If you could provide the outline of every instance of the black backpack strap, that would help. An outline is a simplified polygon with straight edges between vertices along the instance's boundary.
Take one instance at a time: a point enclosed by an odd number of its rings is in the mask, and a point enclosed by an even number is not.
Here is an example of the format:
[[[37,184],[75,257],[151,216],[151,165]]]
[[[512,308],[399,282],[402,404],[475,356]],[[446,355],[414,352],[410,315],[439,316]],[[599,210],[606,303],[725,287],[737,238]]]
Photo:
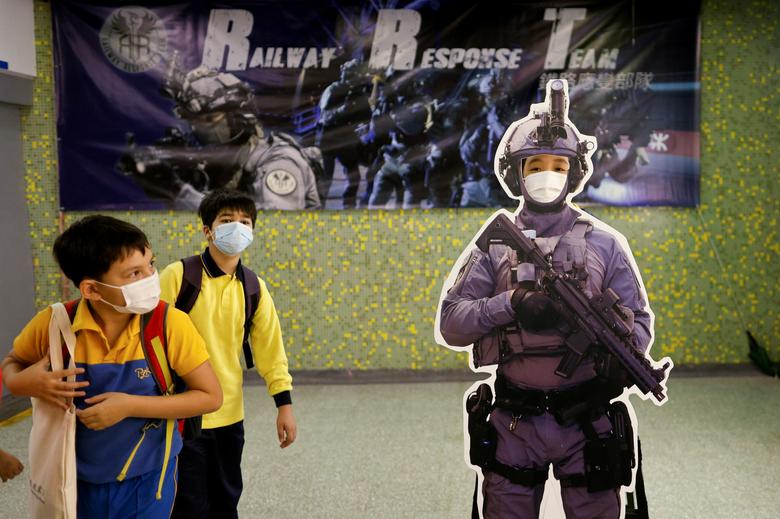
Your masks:
[[[201,289],[202,275],[202,261],[200,255],[195,255],[181,259],[184,267],[181,286],[175,304],[176,308],[186,313],[189,313],[196,301]]]
[[[251,369],[254,365],[252,353],[249,340],[252,323],[252,319],[259,305],[260,295],[260,288],[259,281],[256,274],[247,267],[242,264],[241,269],[237,271],[244,290],[245,313],[244,330],[242,344],[247,368]]]

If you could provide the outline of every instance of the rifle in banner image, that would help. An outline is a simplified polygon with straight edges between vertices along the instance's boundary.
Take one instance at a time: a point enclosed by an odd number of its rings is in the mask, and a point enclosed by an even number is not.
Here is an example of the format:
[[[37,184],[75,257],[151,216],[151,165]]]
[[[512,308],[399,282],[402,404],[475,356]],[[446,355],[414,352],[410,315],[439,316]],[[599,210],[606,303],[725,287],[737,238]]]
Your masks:
[[[209,161],[209,153],[199,147],[190,145],[178,128],[171,127],[166,130],[166,136],[147,146],[136,146],[132,132],[127,137],[127,148],[117,163],[117,170],[124,175],[132,177],[151,197],[173,198],[185,182],[197,188],[205,188],[209,183],[206,167]]]
[[[625,317],[619,305],[620,297],[610,288],[603,293],[590,298],[584,293],[575,279],[565,273],[558,272],[532,239],[523,234],[506,215],[501,214],[492,221],[476,241],[477,247],[484,252],[488,252],[490,245],[501,244],[514,249],[519,256],[542,270],[541,287],[545,294],[559,304],[560,312],[570,331],[565,340],[567,350],[556,370],[557,375],[568,378],[587,354],[592,353],[598,354],[605,351],[621,365],[631,381],[644,394],[651,393],[660,404],[666,399],[663,382],[671,365],[667,360],[660,369],[652,366],[644,354],[634,347],[630,339],[631,330],[624,321]],[[604,348],[593,352],[591,348]]]

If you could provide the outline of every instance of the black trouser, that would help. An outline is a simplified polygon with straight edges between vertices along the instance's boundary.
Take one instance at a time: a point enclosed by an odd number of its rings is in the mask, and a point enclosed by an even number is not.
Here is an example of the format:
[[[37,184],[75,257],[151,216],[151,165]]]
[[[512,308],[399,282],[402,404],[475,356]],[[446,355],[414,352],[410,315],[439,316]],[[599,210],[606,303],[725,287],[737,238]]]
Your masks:
[[[177,493],[172,518],[182,519],[189,518],[207,518],[230,519],[238,517],[237,507],[243,488],[241,469],[241,461],[244,442],[244,432],[243,421],[226,426],[212,429],[203,429],[200,437],[193,440],[186,440],[179,456]]]

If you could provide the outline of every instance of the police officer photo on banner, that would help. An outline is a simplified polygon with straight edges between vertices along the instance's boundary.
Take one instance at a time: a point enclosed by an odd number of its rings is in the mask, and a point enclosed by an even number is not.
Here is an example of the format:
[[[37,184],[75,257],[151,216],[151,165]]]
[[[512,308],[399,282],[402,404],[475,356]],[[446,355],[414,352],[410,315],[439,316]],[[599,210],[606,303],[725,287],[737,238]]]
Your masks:
[[[568,117],[568,84],[560,78],[547,82],[545,102],[531,105],[529,115],[511,124],[500,140],[493,169],[507,195],[521,202],[514,213],[501,209],[490,217],[460,256],[442,290],[434,331],[437,343],[457,351],[468,351],[471,369],[490,376],[473,384],[464,395],[464,454],[467,462],[477,473],[473,516],[487,519],[532,518],[605,519],[648,517],[641,476],[641,454],[636,416],[628,396],[634,394],[659,406],[668,400],[666,385],[672,363],[667,357],[656,363],[648,353],[653,341],[653,317],[641,276],[626,239],[617,231],[571,203],[593,171],[591,156],[597,151],[595,137],[582,135]]]
[[[290,133],[267,131],[257,116],[252,88],[235,75],[201,66],[188,71],[183,71],[175,52],[160,89],[162,95],[175,101],[173,112],[185,127],[173,126],[165,129],[165,136],[146,146],[137,146],[130,132],[126,149],[117,163],[117,170],[135,181],[151,199],[166,200],[174,210],[196,210],[207,193],[220,188],[233,188],[251,194],[258,209],[315,209],[321,207],[314,172],[322,169],[322,157],[318,148],[302,146]]]

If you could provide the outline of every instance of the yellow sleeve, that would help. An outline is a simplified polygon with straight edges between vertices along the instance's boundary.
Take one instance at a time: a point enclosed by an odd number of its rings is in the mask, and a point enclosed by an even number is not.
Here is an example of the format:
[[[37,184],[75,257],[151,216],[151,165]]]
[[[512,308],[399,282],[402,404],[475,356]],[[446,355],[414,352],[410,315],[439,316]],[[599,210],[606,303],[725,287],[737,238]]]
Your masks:
[[[170,264],[159,274],[161,290],[161,294],[160,298],[168,303],[172,306],[174,306],[181,286],[183,275],[183,264],[180,260]]]
[[[265,381],[270,396],[292,389],[292,378],[288,371],[288,362],[284,348],[280,323],[273,301],[264,282],[258,278],[260,285],[260,298],[258,307],[253,317],[251,333],[251,344],[256,370]]]
[[[170,367],[180,376],[185,376],[204,362],[209,359],[204,341],[193,324],[188,315],[170,305],[168,311],[166,325],[167,354]]]
[[[14,340],[12,352],[18,358],[23,361],[33,364],[48,355],[49,346],[48,339],[49,324],[51,317],[51,307],[47,307],[33,317]]]

